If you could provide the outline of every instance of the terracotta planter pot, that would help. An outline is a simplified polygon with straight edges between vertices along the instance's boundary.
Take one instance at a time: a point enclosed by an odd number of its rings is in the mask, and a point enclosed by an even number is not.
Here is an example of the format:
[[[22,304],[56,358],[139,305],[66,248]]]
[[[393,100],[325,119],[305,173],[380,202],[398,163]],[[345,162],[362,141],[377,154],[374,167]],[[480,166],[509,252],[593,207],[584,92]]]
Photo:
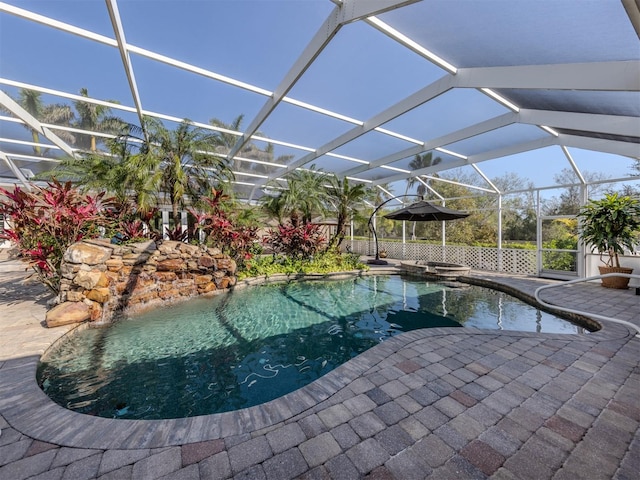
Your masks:
[[[623,289],[627,289],[630,279],[626,277],[611,277],[602,279],[602,286],[606,288]],[[619,273],[630,274],[633,272],[633,268],[623,267],[616,267],[598,266],[601,275],[612,273]]]

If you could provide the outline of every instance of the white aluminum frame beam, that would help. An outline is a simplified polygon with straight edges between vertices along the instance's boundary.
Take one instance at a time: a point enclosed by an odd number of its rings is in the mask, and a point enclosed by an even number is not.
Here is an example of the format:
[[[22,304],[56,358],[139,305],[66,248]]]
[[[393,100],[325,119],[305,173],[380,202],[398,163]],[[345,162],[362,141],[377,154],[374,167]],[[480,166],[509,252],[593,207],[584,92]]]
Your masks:
[[[4,151],[0,151],[0,158],[4,161],[15,176],[25,187],[27,190],[31,190],[31,186],[30,183],[19,168],[15,164],[7,155]]]
[[[147,133],[145,128],[142,104],[136,81],[134,72],[130,57],[123,27],[116,0],[105,0],[109,14],[116,38],[118,47],[134,102],[141,127],[146,139]]]
[[[234,156],[249,140],[257,131],[272,112],[334,37],[343,25],[413,3],[420,0],[369,0],[365,2],[357,0],[344,0],[342,4],[335,7],[282,80],[275,90],[249,125],[242,136],[231,149],[229,153],[229,158]]]
[[[149,50],[125,43],[127,52],[137,54],[146,58],[208,78],[264,96],[271,96],[273,92],[217,73]],[[0,2],[0,10],[31,21],[110,46],[119,48],[118,41],[97,33],[84,29],[10,5]],[[362,125],[361,121],[336,112],[331,111],[285,96],[281,101],[324,115],[358,125]],[[61,92],[57,93],[50,89],[41,89],[42,92],[82,101],[89,101],[85,97]],[[31,88],[20,82],[14,82],[7,79],[4,83],[23,88]],[[172,118],[166,118],[152,112],[147,112],[143,110],[143,114],[176,121]],[[400,138],[404,137],[394,132],[379,130],[383,133]],[[136,113],[138,109],[130,107],[124,108],[119,109]],[[105,102],[100,104],[113,108],[119,108]],[[280,141],[281,145],[298,147]],[[237,132],[238,137],[242,137],[242,132]],[[305,148],[310,152],[315,149]],[[389,0],[384,0],[386,4]]]
[[[476,164],[471,164],[472,167],[483,179],[493,190],[495,194],[500,194],[502,193],[500,190],[486,175]]]
[[[558,145],[557,137],[550,137],[522,143],[469,156],[466,160],[462,159],[456,159],[427,167],[413,171],[409,174],[401,174],[377,180],[372,183],[390,183],[402,180],[412,176],[429,174],[460,167],[493,159],[516,154],[549,146]]]
[[[0,2],[0,12],[5,12],[25,19],[31,21],[66,32],[110,46],[117,47],[117,42],[113,39],[97,33],[59,21],[3,2]]]
[[[556,128],[612,134],[626,136],[631,136],[640,137],[640,120],[636,117],[612,115],[593,114],[558,111],[554,111],[527,109],[521,109],[518,115],[518,123],[537,125],[545,125]]]
[[[609,139],[564,134],[560,134],[557,139],[557,143],[564,146],[584,149],[624,156],[636,159],[640,159],[640,144],[613,140]]]
[[[575,90],[602,91],[640,91],[640,61],[614,61],[612,62],[602,62],[584,63],[495,67],[460,68],[455,76],[457,88],[483,88],[500,89],[505,88],[532,89]]]
[[[639,39],[640,39],[640,3],[638,3],[638,0],[621,0],[626,12],[629,19],[634,28]]]
[[[0,103],[5,107],[13,114],[38,133],[41,134],[52,143],[57,146],[67,154],[72,157],[74,157],[73,149],[48,128],[44,126],[3,91],[0,90]]]
[[[355,127],[317,149],[313,152],[303,157],[292,163],[286,168],[288,172],[309,163],[316,159],[365,134],[375,129],[381,125],[427,102],[448,91],[452,88],[452,77],[447,75],[402,100],[391,107],[379,113],[359,126]],[[357,171],[362,171],[366,169],[365,167],[357,167],[363,169]]]
[[[572,169],[578,178],[582,186],[585,186],[587,182],[581,172],[573,158],[568,150],[566,146],[560,146],[562,151],[569,163]]]
[[[431,140],[427,141],[422,145],[409,148],[383,157],[366,165],[355,167],[345,172],[341,172],[341,176],[353,175],[401,160],[405,158],[433,150],[437,148],[506,126],[513,124],[517,121],[517,114],[513,112],[509,112],[498,116]],[[411,172],[413,176],[416,172]]]

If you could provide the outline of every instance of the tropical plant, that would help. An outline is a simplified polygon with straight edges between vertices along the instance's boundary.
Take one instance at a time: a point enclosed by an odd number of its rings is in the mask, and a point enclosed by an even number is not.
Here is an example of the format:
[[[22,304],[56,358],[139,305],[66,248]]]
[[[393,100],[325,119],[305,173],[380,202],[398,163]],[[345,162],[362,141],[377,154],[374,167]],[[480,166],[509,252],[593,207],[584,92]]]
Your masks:
[[[142,129],[134,125],[126,125],[123,133],[114,138],[107,141],[108,153],[98,152],[88,152],[80,153],[75,157],[65,157],[53,170],[39,174],[38,177],[48,179],[55,178],[65,181],[71,181],[82,189],[92,191],[106,191],[117,199],[119,205],[132,201],[136,210],[142,214],[155,211],[162,171],[149,164],[152,159],[145,155],[145,147]]]
[[[117,198],[113,198],[109,206],[104,212],[105,221],[104,230],[104,236],[111,239],[112,243],[136,242],[150,240],[148,239],[158,240],[162,238],[162,234],[153,228],[152,223],[153,218],[157,215],[158,210],[154,208],[147,211],[141,211],[135,203],[129,199],[121,200]]]
[[[0,210],[12,227],[4,230],[0,237],[14,242],[24,258],[28,259],[41,281],[55,293],[59,292],[62,259],[65,252],[70,245],[86,237],[99,237],[98,227],[103,223],[102,213],[105,206],[104,193],[92,196],[82,194],[68,182],[63,184],[54,180],[45,187],[33,186],[33,191],[26,191],[17,186],[11,191],[0,188],[0,192],[7,200],[0,201]]]
[[[106,106],[79,100],[73,103],[78,114],[78,118],[73,124],[77,128],[94,132],[108,133],[115,134],[119,133],[126,124],[123,120],[118,117],[111,115],[111,109]],[[76,144],[81,148],[87,149],[93,152],[97,152],[97,139],[96,135],[90,135],[88,138],[84,135],[80,135],[77,139]],[[80,96],[89,98],[88,91],[86,88],[80,88]],[[115,100],[106,100],[111,103],[120,103]]]
[[[231,198],[222,191],[212,188],[210,195],[201,199],[200,205],[206,205],[205,212],[189,209],[189,213],[195,218],[195,225],[191,233],[192,238],[204,237],[205,242],[220,249],[234,258],[239,265],[251,257],[254,245],[257,239],[257,228],[252,226],[235,224],[229,219],[226,204]]]
[[[216,153],[216,147],[219,143],[219,136],[212,132],[195,126],[188,120],[184,120],[175,130],[169,130],[158,120],[146,117],[145,124],[148,138],[138,158],[140,162],[139,168],[145,172],[159,175],[159,183],[156,188],[169,202],[172,208],[173,218],[177,219],[179,210],[186,205],[187,199],[195,201],[220,181],[233,179],[233,174],[226,160]]]
[[[357,254],[340,254],[332,250],[319,253],[311,259],[292,258],[287,256],[269,255],[254,258],[246,262],[245,267],[238,275],[239,278],[252,277],[263,275],[287,274],[291,275],[319,273],[324,274],[334,272],[340,272],[352,270],[366,270],[368,267],[360,261],[360,256]]]
[[[279,225],[283,225],[284,223],[285,212],[284,209],[284,197],[280,193],[276,195],[266,194],[261,197],[259,201],[262,209],[266,215],[277,220]]]
[[[607,193],[604,198],[597,200],[591,200],[581,208],[577,216],[580,220],[580,236],[584,242],[592,247],[592,251],[599,251],[601,261],[607,266],[620,268],[619,255],[624,253],[624,248],[633,249],[640,236],[640,201],[629,196],[622,196],[617,193]],[[603,258],[603,254],[607,254],[607,259]]]
[[[182,224],[176,224],[173,228],[165,227],[164,233],[165,233],[167,239],[173,241],[186,242],[189,238],[189,228],[183,229]]]
[[[284,254],[292,258],[306,259],[310,258],[321,250],[325,239],[322,235],[319,225],[309,223],[296,226],[292,224],[286,225],[280,225],[275,229],[271,229],[263,239],[263,243],[271,247],[274,252]]]
[[[275,207],[273,211],[280,211],[281,215],[288,214],[292,225],[297,228],[301,222],[304,226],[310,223],[314,214],[322,214],[325,210],[327,197],[325,185],[327,182],[328,175],[320,169],[316,170],[314,164],[308,169],[298,169],[291,172],[286,176],[287,182],[287,187],[281,190],[276,201],[267,200],[266,203],[273,202],[270,206]]]
[[[442,159],[438,157],[433,158],[433,152],[428,152],[423,154],[416,154],[413,160],[409,163],[409,167],[412,171],[419,170],[441,163]],[[418,180],[416,176],[412,176],[407,179],[407,189],[412,188],[417,182],[417,187],[416,192],[420,199],[423,199],[427,191],[426,183],[425,180]],[[414,220],[412,228],[412,233],[411,238],[416,239],[416,223]]]
[[[335,211],[337,223],[335,235],[329,241],[329,247],[339,247],[344,240],[346,223],[357,214],[358,210],[362,203],[369,193],[365,185],[361,183],[353,185],[350,185],[348,178],[339,179],[333,175],[327,178],[330,184],[326,187],[327,197],[327,201],[331,207]]]

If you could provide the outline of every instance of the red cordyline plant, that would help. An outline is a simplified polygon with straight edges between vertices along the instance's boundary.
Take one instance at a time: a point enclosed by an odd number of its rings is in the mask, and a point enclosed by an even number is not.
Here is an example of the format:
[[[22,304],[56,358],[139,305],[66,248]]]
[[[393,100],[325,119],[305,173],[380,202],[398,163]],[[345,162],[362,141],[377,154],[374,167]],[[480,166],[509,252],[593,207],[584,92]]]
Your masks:
[[[104,193],[93,196],[82,194],[71,186],[70,182],[63,184],[54,180],[45,187],[34,186],[31,192],[16,186],[12,192],[0,187],[0,194],[7,199],[0,200],[0,212],[4,215],[10,226],[0,237],[14,242],[20,253],[30,264],[42,282],[55,293],[59,293],[60,277],[60,267],[64,253],[70,245],[86,237],[98,237],[102,216]]]
[[[139,242],[152,239],[157,240],[162,238],[162,235],[152,227],[151,221],[158,211],[157,207],[149,209],[144,212],[140,211],[135,203],[128,199],[124,201],[118,201],[114,200],[104,212],[106,224],[106,235],[112,238],[113,243]]]
[[[257,238],[257,228],[251,227],[237,226],[233,224],[222,207],[224,201],[230,198],[221,191],[213,188],[211,197],[201,198],[209,212],[200,212],[190,209],[189,213],[194,216],[196,224],[192,235],[197,238],[202,232],[206,242],[219,248],[232,257],[240,264],[251,257],[250,250]]]
[[[277,230],[270,230],[263,239],[263,243],[271,247],[275,252],[284,254],[293,258],[298,258],[307,259],[311,257],[321,250],[326,239],[322,235],[320,231],[320,226],[313,224],[294,226],[290,224],[278,226]]]

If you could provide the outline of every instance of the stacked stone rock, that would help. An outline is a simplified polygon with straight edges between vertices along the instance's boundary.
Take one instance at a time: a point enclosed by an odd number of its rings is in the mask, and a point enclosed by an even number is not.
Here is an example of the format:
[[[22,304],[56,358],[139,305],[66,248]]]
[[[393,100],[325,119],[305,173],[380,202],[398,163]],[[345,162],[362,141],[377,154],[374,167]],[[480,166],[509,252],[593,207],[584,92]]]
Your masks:
[[[86,240],[73,245],[65,252],[61,270],[62,277],[57,306],[47,312],[46,322],[49,327],[86,321],[105,323],[111,321],[116,313],[130,313],[198,295],[219,293],[236,284],[236,264],[229,256],[223,255],[219,249],[187,244],[175,241],[149,242],[121,245],[115,245],[103,240]]]

